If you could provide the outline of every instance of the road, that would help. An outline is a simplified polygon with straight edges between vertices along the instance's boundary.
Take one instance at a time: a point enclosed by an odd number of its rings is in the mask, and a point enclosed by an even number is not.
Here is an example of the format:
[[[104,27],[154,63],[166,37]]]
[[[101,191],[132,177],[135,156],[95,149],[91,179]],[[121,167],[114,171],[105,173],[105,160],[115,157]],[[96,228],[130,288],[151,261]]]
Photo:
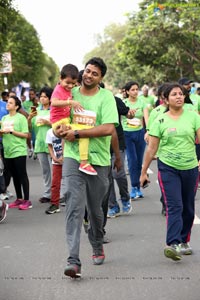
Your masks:
[[[196,203],[196,218],[193,228],[191,242],[194,252],[192,256],[184,256],[181,262],[174,262],[164,257],[163,250],[165,243],[166,220],[161,214],[160,194],[158,185],[156,181],[156,162],[152,162],[151,169],[154,173],[150,175],[151,183],[144,191],[145,195],[143,199],[132,201],[133,210],[130,215],[109,219],[107,225],[107,234],[111,241],[104,246],[106,258],[105,263],[100,266],[93,266],[91,259],[92,250],[86,235],[83,229],[81,245],[82,280],[72,280],[65,277],[63,273],[68,253],[65,241],[64,208],[61,208],[61,212],[53,215],[46,215],[44,212],[48,205],[39,203],[38,199],[42,196],[42,180],[39,162],[28,158],[28,170],[30,182],[30,191],[33,208],[27,211],[22,211],[15,209],[9,209],[6,220],[0,224],[0,255],[1,259],[0,276],[0,300],[61,300],[65,299],[98,300],[103,299],[164,300],[175,299],[188,300],[199,300],[200,294],[200,219],[200,191],[197,192]],[[9,189],[14,192],[12,184]]]

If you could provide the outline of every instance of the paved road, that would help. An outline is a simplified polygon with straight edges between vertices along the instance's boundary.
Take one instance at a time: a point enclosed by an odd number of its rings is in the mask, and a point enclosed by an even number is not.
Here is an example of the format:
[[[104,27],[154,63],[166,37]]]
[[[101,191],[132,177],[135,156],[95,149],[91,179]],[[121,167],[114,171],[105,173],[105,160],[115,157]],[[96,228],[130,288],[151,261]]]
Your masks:
[[[160,194],[156,179],[156,162],[153,162],[151,168],[154,173],[150,175],[151,184],[145,191],[145,198],[132,202],[133,210],[130,215],[108,220],[107,231],[112,243],[105,245],[106,260],[103,266],[93,266],[91,260],[91,247],[83,230],[81,247],[82,275],[82,280],[72,280],[62,275],[68,253],[65,242],[64,221],[64,207],[60,214],[48,215],[44,213],[47,204],[40,204],[37,200],[42,194],[42,181],[38,162],[28,159],[28,169],[31,185],[31,198],[34,207],[28,211],[21,211],[14,209],[8,211],[7,219],[0,226],[0,255],[1,259],[0,274],[0,300],[59,300],[68,299],[97,300],[102,299],[167,300],[171,299],[192,300],[200,300],[200,226],[198,216],[195,222],[191,241],[194,251],[192,256],[184,257],[181,262],[174,262],[165,258],[163,254],[163,248],[165,244],[165,218],[160,214],[161,208],[159,200]],[[200,193],[198,190],[196,202],[196,214],[200,217]],[[12,185],[9,190],[13,191]]]

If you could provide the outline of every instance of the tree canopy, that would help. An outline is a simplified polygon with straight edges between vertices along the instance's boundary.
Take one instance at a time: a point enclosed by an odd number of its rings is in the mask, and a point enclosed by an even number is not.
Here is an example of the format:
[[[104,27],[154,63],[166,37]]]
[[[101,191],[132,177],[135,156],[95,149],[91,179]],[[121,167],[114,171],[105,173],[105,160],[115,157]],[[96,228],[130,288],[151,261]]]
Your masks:
[[[9,27],[13,20],[15,11],[12,6],[12,0],[0,0],[0,54],[1,56],[4,51],[4,47],[7,42],[7,35],[9,31]]]
[[[196,81],[200,80],[200,17],[199,19],[200,7],[199,2],[190,0],[186,1],[182,0],[176,1],[172,0],[164,1],[160,0],[159,3],[155,1],[140,1],[140,9],[138,13],[130,12],[127,17],[127,21],[119,38],[115,38],[115,33],[120,32],[121,26],[115,27],[112,25],[106,29],[103,41],[99,37],[98,41],[102,41],[98,45],[91,53],[104,57],[109,69],[113,72],[106,74],[106,81],[111,85],[121,87],[123,84],[131,79],[135,79],[141,84],[147,83],[151,85],[155,84],[159,84],[165,81],[175,81],[184,75]]]
[[[30,82],[31,86],[38,89],[44,85],[55,86],[59,73],[58,65],[44,52],[37,33],[35,29],[13,6],[13,0],[0,0],[0,16],[2,29],[0,35],[0,54],[7,52],[11,52],[12,60],[12,73],[8,74],[8,84],[9,89],[17,85],[22,81]],[[0,81],[0,89],[3,90],[3,80]]]
[[[127,20],[125,24],[111,24],[104,29],[104,33],[96,35],[96,47],[86,54],[83,62],[85,62],[92,56],[101,56],[105,61],[108,67],[108,71],[105,78],[107,85],[114,89],[121,87],[128,81],[134,79],[141,85],[145,83],[152,85],[160,84],[165,81],[175,81],[184,76],[188,77],[196,81],[200,81],[200,5],[198,0],[159,0],[161,1],[142,0],[139,5],[139,12],[130,11],[127,15]],[[39,88],[45,84],[53,87],[56,83],[59,73],[58,65],[44,52],[37,33],[35,29],[13,6],[13,0],[0,0],[0,55],[5,52],[11,52],[13,72],[9,76],[9,88],[16,85],[22,80],[30,82],[32,87]],[[0,89],[3,90],[3,80],[0,80]]]

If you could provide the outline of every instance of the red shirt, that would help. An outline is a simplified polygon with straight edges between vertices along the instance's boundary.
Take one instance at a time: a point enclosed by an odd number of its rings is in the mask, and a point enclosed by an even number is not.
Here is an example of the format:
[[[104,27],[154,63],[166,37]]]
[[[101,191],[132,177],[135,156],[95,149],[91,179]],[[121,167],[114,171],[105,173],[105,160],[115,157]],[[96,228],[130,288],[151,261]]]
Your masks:
[[[70,108],[69,106],[63,107],[59,107],[51,106],[50,109],[50,122],[53,123],[54,123],[62,119],[67,118],[70,116]],[[51,99],[55,98],[59,100],[65,100],[72,99],[72,96],[71,91],[67,90],[64,88],[59,84],[57,84],[52,94]]]

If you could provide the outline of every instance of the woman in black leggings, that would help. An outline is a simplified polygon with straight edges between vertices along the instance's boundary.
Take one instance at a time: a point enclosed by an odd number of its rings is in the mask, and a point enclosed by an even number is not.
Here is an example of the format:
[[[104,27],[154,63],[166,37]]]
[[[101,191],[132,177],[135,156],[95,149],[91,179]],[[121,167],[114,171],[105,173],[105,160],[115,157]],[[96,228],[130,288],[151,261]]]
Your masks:
[[[28,137],[28,125],[26,117],[17,112],[21,107],[21,103],[19,99],[15,96],[11,96],[8,100],[6,108],[8,111],[10,113],[2,118],[2,125],[1,134],[3,138],[3,143],[5,163],[6,168],[10,173],[13,178],[14,185],[17,199],[13,202],[9,204],[9,208],[18,208],[22,210],[26,210],[32,207],[32,203],[29,199],[29,181],[26,169],[27,146],[26,141]],[[21,194],[23,190],[23,195]]]

